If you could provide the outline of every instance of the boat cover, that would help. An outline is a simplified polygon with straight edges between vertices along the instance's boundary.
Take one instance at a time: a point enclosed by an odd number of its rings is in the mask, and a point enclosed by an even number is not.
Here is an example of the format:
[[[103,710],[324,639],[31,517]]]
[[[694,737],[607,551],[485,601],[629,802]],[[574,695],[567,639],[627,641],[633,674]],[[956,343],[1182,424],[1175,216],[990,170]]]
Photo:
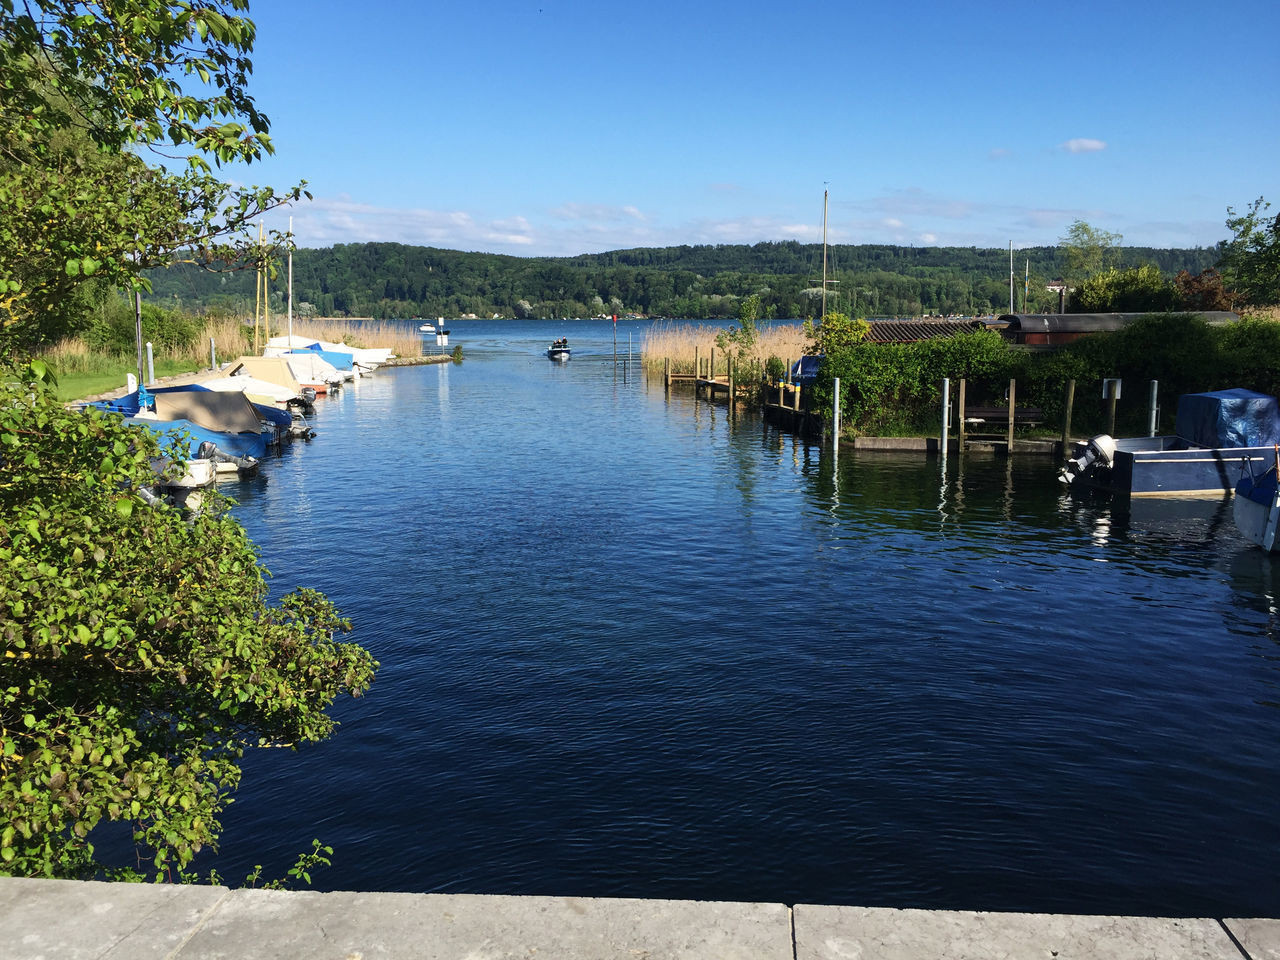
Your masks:
[[[242,373],[280,386],[291,391],[295,397],[301,393],[301,385],[287,359],[283,357],[264,357],[242,356],[227,367],[224,372],[231,377]]]
[[[1179,399],[1176,421],[1176,434],[1193,445],[1209,448],[1257,447],[1280,443],[1280,405],[1275,397],[1240,388],[1227,390],[1183,395]]]
[[[154,393],[156,418],[163,421],[176,420],[188,420],[208,430],[229,433],[257,433],[262,429],[258,416],[251,402],[241,393],[228,393],[199,389],[159,391]]]
[[[803,356],[793,364],[791,373],[793,382],[804,383],[812,383],[816,378],[819,365],[823,358],[819,356]]]

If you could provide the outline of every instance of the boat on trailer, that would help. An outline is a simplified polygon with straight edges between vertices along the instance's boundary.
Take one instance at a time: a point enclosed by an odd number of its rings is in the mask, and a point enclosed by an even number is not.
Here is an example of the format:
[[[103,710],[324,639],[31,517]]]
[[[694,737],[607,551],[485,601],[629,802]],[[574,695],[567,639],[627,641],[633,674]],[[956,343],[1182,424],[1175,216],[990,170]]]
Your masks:
[[[1272,463],[1275,444],[1280,443],[1280,405],[1274,397],[1241,388],[1180,396],[1174,435],[1119,439],[1103,434],[1075,446],[1074,455],[1058,476],[1073,489],[1089,489],[1125,496],[1227,496],[1235,489],[1242,472],[1261,475]]]

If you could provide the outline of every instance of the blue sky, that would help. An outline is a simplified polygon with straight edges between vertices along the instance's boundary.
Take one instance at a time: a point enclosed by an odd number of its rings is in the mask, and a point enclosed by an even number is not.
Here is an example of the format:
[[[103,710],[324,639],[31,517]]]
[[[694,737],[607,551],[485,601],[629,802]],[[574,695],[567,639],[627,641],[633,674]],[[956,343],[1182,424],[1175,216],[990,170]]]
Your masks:
[[[830,242],[1015,247],[1054,243],[1077,217],[1141,246],[1196,246],[1224,240],[1227,206],[1242,208],[1261,194],[1280,207],[1280,7],[1274,0],[1034,3],[926,0],[903,4],[816,2],[481,0],[447,2],[254,0],[249,14],[258,25],[251,90],[272,124],[276,156],[226,173],[248,182],[286,186],[306,178],[315,199],[291,210],[300,247],[380,240],[523,255],[568,255],[637,246],[821,239],[822,190],[830,190]]]

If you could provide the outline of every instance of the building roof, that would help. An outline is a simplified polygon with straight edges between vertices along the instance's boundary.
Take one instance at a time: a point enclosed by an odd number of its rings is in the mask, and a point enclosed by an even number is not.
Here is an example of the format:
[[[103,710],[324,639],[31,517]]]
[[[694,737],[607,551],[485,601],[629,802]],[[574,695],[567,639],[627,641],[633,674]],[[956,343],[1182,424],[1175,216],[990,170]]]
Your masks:
[[[871,342],[882,343],[907,343],[943,337],[948,337],[965,332],[971,332],[982,327],[982,322],[974,320],[936,320],[917,319],[913,320],[878,320],[870,321],[870,332],[867,339]]]

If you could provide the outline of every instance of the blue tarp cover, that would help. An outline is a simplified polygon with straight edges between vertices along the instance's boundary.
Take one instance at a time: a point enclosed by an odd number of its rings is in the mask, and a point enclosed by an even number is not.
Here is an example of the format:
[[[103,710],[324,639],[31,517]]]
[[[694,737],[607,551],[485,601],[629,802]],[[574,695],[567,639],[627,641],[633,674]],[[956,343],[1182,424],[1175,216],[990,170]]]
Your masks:
[[[819,364],[822,360],[822,356],[803,356],[793,364],[791,372],[793,382],[808,383],[816,379]]]
[[[1280,443],[1280,408],[1275,397],[1244,389],[1236,389],[1184,395],[1179,399],[1176,421],[1177,436],[1197,446],[1212,448],[1256,447]]]

